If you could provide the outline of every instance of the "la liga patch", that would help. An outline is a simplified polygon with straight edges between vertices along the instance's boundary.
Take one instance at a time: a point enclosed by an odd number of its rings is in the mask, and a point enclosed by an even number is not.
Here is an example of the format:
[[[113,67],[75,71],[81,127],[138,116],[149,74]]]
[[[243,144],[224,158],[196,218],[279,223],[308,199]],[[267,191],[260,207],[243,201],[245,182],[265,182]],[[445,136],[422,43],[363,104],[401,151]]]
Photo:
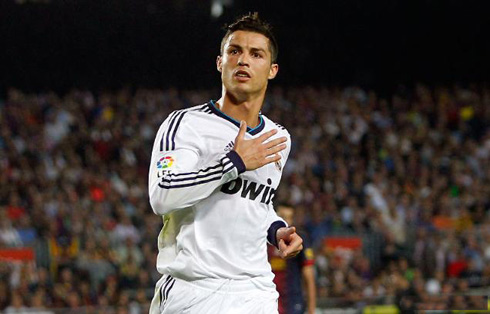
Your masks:
[[[157,169],[160,170],[165,170],[171,167],[173,164],[175,160],[174,159],[172,156],[165,156],[161,158],[157,162]]]

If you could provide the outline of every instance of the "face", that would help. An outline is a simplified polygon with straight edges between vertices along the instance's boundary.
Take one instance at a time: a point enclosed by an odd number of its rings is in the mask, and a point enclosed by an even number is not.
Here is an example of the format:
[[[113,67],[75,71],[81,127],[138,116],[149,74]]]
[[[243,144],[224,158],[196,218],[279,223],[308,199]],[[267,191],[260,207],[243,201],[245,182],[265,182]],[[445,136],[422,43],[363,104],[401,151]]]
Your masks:
[[[217,61],[217,69],[221,74],[222,82],[226,91],[236,96],[243,95],[264,94],[267,87],[268,80],[272,79],[276,76],[278,69],[278,64],[272,64],[271,53],[269,47],[269,39],[263,35],[258,33],[245,31],[235,31],[225,41],[223,48],[222,56],[218,56]]]

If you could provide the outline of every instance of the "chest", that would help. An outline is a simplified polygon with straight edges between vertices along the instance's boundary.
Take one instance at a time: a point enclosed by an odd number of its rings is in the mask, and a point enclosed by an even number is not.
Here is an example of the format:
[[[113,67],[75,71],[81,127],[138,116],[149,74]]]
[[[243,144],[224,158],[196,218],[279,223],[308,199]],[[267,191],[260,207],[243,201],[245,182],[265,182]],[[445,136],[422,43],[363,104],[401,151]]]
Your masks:
[[[235,139],[238,133],[238,129],[236,126],[228,124],[219,124],[214,128],[209,128],[201,131],[202,139],[203,144],[201,148],[201,161],[204,165],[220,159],[225,154],[232,150],[235,144]],[[278,162],[270,163],[252,171],[247,171],[241,174],[240,178],[243,184],[248,186],[248,184],[252,190],[255,186],[264,186],[264,188],[269,187],[272,189],[277,189],[281,178],[284,161],[284,157]],[[245,140],[251,140],[258,137],[268,130],[264,130],[263,132],[254,136],[246,133]]]

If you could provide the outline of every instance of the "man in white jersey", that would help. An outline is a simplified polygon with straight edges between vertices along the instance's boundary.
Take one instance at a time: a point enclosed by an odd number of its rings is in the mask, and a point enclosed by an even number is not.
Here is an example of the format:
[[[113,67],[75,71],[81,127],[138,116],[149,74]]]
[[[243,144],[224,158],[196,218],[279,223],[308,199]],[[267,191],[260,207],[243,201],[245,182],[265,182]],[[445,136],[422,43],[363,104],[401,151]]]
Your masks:
[[[283,258],[295,256],[302,248],[302,240],[284,220],[277,216],[272,203],[291,146],[289,133],[281,126],[271,121],[260,112],[265,97],[268,81],[278,73],[277,56],[277,44],[268,25],[258,18],[258,13],[242,16],[228,27],[221,44],[221,52],[217,59],[217,68],[222,78],[222,95],[219,100],[173,112],[162,124],[155,138],[149,173],[149,197],[154,213],[163,216],[164,225],[158,239],[157,269],[163,275],[156,285],[150,313],[194,313],[204,314],[235,313],[266,314],[277,313],[277,295],[267,254],[267,243],[278,247]]]

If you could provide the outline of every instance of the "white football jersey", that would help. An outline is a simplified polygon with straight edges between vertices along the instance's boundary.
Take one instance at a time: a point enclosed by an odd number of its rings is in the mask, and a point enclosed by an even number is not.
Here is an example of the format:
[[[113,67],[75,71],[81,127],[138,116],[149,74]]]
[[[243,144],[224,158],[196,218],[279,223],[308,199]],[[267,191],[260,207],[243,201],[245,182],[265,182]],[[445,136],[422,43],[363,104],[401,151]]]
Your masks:
[[[149,195],[152,208],[155,213],[163,216],[164,225],[159,235],[157,268],[160,273],[189,281],[208,278],[240,280],[251,279],[261,288],[270,289],[275,287],[272,282],[273,276],[267,256],[267,241],[268,233],[286,224],[273,209],[272,199],[279,184],[284,166],[291,148],[291,138],[285,128],[260,115],[260,124],[253,129],[248,128],[245,139],[255,138],[275,128],[279,131],[270,139],[287,136],[287,148],[281,152],[281,161],[270,163],[253,171],[246,171],[242,160],[232,149],[239,130],[239,122],[221,112],[212,101],[206,104],[172,112],[162,124],[156,136],[153,148],[149,173]]]

